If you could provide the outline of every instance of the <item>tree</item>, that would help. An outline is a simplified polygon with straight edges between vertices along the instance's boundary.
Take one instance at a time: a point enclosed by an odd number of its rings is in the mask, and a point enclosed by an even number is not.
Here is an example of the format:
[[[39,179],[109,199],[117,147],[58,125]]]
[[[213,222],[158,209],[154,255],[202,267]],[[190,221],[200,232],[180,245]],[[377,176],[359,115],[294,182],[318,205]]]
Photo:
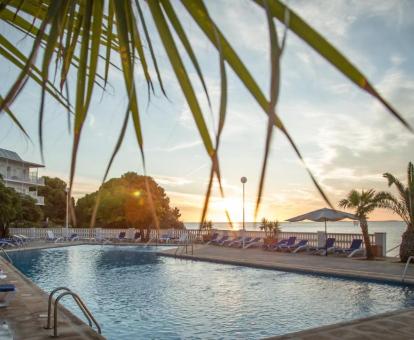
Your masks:
[[[43,214],[45,218],[49,218],[49,220],[55,224],[63,225],[66,217],[66,192],[65,190],[67,186],[66,182],[57,177],[53,178],[45,176],[45,185],[38,188],[39,195],[44,197],[45,203],[42,207]]]
[[[400,180],[390,173],[384,173],[383,175],[388,181],[389,187],[394,186],[397,190],[398,196],[388,193],[382,204],[382,207],[392,210],[395,214],[399,215],[406,224],[406,229],[402,236],[402,241],[400,247],[400,259],[402,262],[406,262],[409,256],[414,256],[414,167],[412,162],[409,162],[407,172],[407,185],[405,186]]]
[[[275,237],[280,231],[280,222],[276,220],[277,221],[272,221],[265,219],[267,218],[262,218],[261,223],[259,226],[260,230],[262,230],[264,231],[266,236],[271,237]]]
[[[100,198],[100,202],[96,217],[96,225],[106,227],[128,227],[139,228],[143,236],[146,229],[148,238],[151,229],[155,228],[157,225],[161,228],[184,228],[183,223],[179,221],[180,214],[179,209],[170,207],[170,201],[163,188],[158,185],[151,177],[141,176],[133,172],[129,172],[122,175],[121,178],[113,178],[104,183],[99,190]],[[98,192],[87,195],[77,201],[76,208],[76,212],[79,222],[84,225],[90,223],[93,211],[97,200]],[[152,200],[149,199],[151,194]],[[153,205],[151,208],[151,200]]]
[[[366,255],[369,260],[373,259],[374,257],[368,231],[368,224],[367,220],[369,214],[375,210],[376,208],[381,207],[382,202],[386,196],[386,193],[382,192],[376,193],[374,189],[370,189],[370,190],[358,192],[357,190],[352,190],[348,193],[347,197],[343,199],[338,203],[339,207],[350,209],[355,209],[355,214],[358,218],[360,222],[360,226],[362,231],[364,242],[366,250]]]
[[[0,114],[3,110],[26,136],[26,131],[10,107],[31,78],[41,86],[39,125],[40,148],[43,153],[43,122],[46,93],[52,97],[69,111],[73,111],[73,140],[70,188],[72,187],[78,151],[84,125],[87,119],[94,90],[97,86],[106,88],[109,73],[122,69],[126,93],[129,99],[125,116],[117,115],[123,123],[119,139],[114,149],[111,159],[115,156],[125,135],[129,116],[131,116],[140,154],[144,164],[143,136],[137,90],[135,84],[136,64],[140,64],[147,85],[148,95],[155,92],[154,80],[155,76],[162,93],[166,94],[162,80],[165,73],[160,71],[157,60],[160,54],[159,46],[163,47],[193,116],[207,155],[211,161],[210,184],[215,175],[221,187],[218,154],[219,143],[225,120],[227,93],[226,67],[231,67],[268,119],[267,135],[256,209],[258,211],[264,180],[273,128],[280,129],[294,149],[298,157],[304,162],[299,150],[276,110],[281,52],[284,43],[279,43],[274,21],[278,20],[336,68],[342,74],[363,91],[376,99],[397,119],[405,126],[410,128],[409,124],[377,91],[362,72],[327,40],[294,11],[280,0],[251,2],[260,8],[264,19],[268,22],[269,31],[267,37],[260,34],[257,38],[263,40],[269,38],[271,95],[267,97],[232,45],[220,30],[215,18],[201,0],[184,0],[180,2],[183,13],[176,12],[177,6],[169,1],[81,1],[77,0],[57,1],[44,1],[37,7],[31,0],[1,1],[0,20],[14,29],[20,31],[33,38],[33,45],[27,57],[24,50],[2,35],[2,57],[22,70],[5,94],[4,98],[0,97]],[[189,39],[183,24],[190,16],[194,23],[206,36],[210,43],[218,51],[221,83],[220,118],[216,133],[210,132],[203,111],[195,92],[193,82],[186,69],[182,56],[189,57],[210,103],[208,91],[194,48],[196,44]],[[328,199],[309,169],[307,169],[314,183],[324,200],[329,203]],[[155,30],[149,29],[146,23],[150,17],[155,25]],[[161,43],[152,45],[157,30]],[[207,209],[211,188],[209,184],[205,204]],[[69,99],[69,93],[76,93],[74,104]],[[78,80],[73,82],[68,81],[69,75]],[[176,45],[185,46],[180,52]],[[141,7],[146,6],[147,12]],[[36,60],[39,55],[42,60]],[[155,72],[148,72],[153,68]]]
[[[13,188],[6,187],[0,176],[0,231],[1,237],[8,237],[8,228],[13,224],[21,224],[25,225],[39,222],[42,216],[42,212],[34,199],[30,196],[17,193]]]
[[[20,210],[16,217],[16,221],[24,224],[28,224],[32,226],[33,223],[38,223],[42,219],[43,215],[41,208],[36,204],[36,200],[31,197],[27,195],[20,195]]]
[[[0,229],[1,237],[8,237],[8,228],[11,222],[15,221],[19,214],[21,210],[21,204],[20,197],[14,189],[6,187],[0,177]]]
[[[212,221],[211,220],[209,221],[204,221],[200,224],[199,229],[202,230],[208,231],[208,233],[210,233],[213,227]]]

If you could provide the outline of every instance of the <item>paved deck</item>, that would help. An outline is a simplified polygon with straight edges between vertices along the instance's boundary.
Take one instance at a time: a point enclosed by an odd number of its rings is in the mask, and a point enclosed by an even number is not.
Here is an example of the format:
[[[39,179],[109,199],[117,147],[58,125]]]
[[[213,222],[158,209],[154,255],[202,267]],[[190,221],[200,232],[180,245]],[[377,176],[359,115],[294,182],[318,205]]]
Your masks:
[[[381,314],[371,317],[312,329],[280,336],[268,338],[274,340],[296,339],[297,340],[334,340],[338,339],[355,340],[381,340],[414,339],[414,328],[413,324],[414,316],[414,308],[405,310]]]
[[[357,279],[365,279],[384,282],[401,283],[401,277],[405,264],[400,263],[396,258],[387,258],[371,261],[355,258],[349,258],[331,255],[327,256],[312,255],[301,253],[294,254],[290,253],[271,252],[260,249],[243,249],[205,245],[194,245],[194,255],[186,254],[179,255],[184,258],[249,266],[271,269],[320,274],[325,275],[345,277]],[[411,265],[408,269],[405,282],[414,285],[414,265]],[[160,253],[167,256],[172,256],[176,253],[174,248]]]
[[[43,329],[47,321],[47,305],[48,297],[44,292],[25,277],[15,268],[2,258],[0,258],[0,266],[8,277],[0,281],[1,284],[11,283],[15,285],[17,289],[16,295],[8,307],[0,308],[0,323],[7,325],[1,327],[0,335],[0,339],[29,340],[38,340],[49,339],[54,331]],[[78,339],[105,339],[63,307],[59,308],[59,316],[58,329],[59,339],[71,340]]]

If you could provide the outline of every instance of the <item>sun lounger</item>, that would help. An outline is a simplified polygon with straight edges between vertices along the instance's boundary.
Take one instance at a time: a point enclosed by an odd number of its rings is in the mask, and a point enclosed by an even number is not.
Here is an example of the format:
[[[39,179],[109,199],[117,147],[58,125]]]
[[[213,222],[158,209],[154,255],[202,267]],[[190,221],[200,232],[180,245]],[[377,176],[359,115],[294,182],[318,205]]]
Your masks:
[[[226,235],[222,237],[215,241],[211,242],[211,244],[216,245],[221,245],[230,238],[228,237],[230,236]]]
[[[317,255],[327,255],[325,254],[334,251],[335,238],[327,238],[325,246],[309,248],[312,252],[312,254]]]
[[[210,241],[209,241],[205,244],[209,244],[218,240],[219,236],[219,235],[218,233],[214,233],[211,238]]]
[[[72,241],[78,241],[79,239],[79,237],[77,233],[72,233],[68,239],[68,241],[74,242]]]
[[[283,243],[272,248],[271,250],[276,251],[282,250],[294,245],[296,240],[296,237],[294,236],[290,236],[286,243]]]
[[[126,232],[120,232],[117,238],[118,239],[116,240],[123,241],[127,240],[126,236]]]
[[[253,239],[246,244],[245,242],[245,247],[244,247],[245,249],[254,247],[258,247],[261,246],[262,242],[262,238],[258,237],[257,237]]]
[[[0,307],[6,307],[13,298],[15,294],[16,290],[15,286],[12,284],[0,284]]]
[[[244,245],[248,243],[252,240],[252,237],[245,237],[240,240],[236,241],[231,244],[231,247],[239,247],[239,248],[243,247],[243,242],[244,244]]]
[[[286,250],[290,252],[296,253],[302,250],[304,250],[308,249],[308,240],[300,240],[299,242],[295,244],[290,246],[286,246],[286,248],[283,248],[283,244],[281,247]]]
[[[360,239],[353,239],[349,248],[344,248],[346,249],[340,248],[335,248],[334,252],[336,253],[334,254],[345,254],[349,257],[353,257],[355,255],[360,252],[363,252],[363,249],[361,248],[363,241]]]
[[[263,245],[263,249],[266,250],[271,250],[278,246],[282,244],[287,243],[288,240],[286,239],[281,239],[283,240],[272,242],[274,243]]]
[[[55,237],[54,233],[53,232],[53,231],[48,230],[47,233],[46,241],[53,242],[57,243],[58,242],[63,240],[63,237]]]
[[[230,246],[234,243],[239,241],[242,240],[243,237],[240,236],[233,239],[229,240],[228,240],[222,243],[223,246]]]
[[[180,237],[179,238],[174,240],[174,243],[179,244],[186,244],[188,240],[188,234],[186,233],[182,233]]]
[[[159,239],[160,242],[163,243],[161,242],[167,243],[172,240],[172,236],[168,233],[166,234],[162,234]]]
[[[134,235],[134,242],[138,242],[141,241],[141,233],[140,231],[136,231]]]

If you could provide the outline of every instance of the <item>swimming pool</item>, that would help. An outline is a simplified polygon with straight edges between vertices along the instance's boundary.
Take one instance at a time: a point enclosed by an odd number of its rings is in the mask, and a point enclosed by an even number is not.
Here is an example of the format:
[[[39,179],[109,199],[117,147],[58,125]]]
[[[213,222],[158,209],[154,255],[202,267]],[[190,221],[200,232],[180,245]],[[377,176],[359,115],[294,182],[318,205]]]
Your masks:
[[[300,274],[170,258],[156,255],[159,248],[147,248],[132,246],[81,245],[60,248],[9,252],[15,266],[47,293],[59,286],[66,286],[79,293],[101,325],[104,336],[110,339],[207,339],[255,339],[292,332],[348,320],[369,316],[414,305],[414,289],[409,287]],[[68,299],[63,303],[75,314],[82,318],[81,312]]]

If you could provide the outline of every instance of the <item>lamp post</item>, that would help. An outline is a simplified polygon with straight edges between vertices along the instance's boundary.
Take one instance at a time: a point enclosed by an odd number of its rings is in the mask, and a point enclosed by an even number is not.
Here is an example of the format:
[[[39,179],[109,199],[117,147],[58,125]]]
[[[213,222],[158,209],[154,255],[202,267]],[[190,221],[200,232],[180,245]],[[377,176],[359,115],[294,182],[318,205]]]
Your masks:
[[[65,221],[66,233],[68,236],[68,230],[69,214],[69,188],[67,187],[65,188],[66,196],[66,214]]]
[[[242,218],[243,236],[243,248],[244,250],[245,242],[245,183],[247,182],[247,178],[243,176],[242,178],[241,176],[241,180],[243,191],[243,211]]]

